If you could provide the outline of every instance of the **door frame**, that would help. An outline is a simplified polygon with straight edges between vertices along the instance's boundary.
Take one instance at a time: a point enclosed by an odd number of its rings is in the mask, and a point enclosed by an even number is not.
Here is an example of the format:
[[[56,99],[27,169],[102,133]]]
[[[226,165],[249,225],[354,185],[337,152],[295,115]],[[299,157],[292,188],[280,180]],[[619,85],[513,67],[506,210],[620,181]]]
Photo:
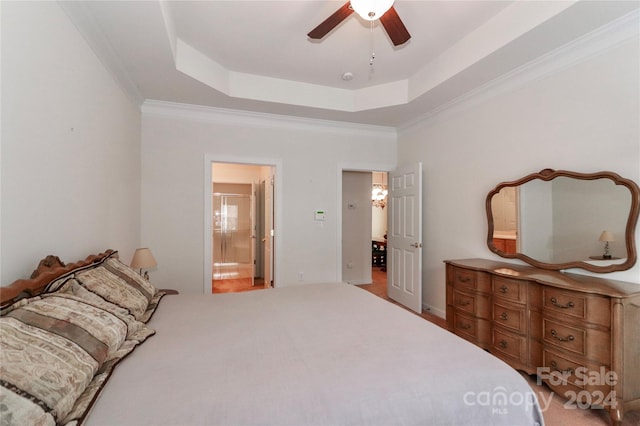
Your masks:
[[[281,242],[283,229],[282,222],[282,214],[276,213],[282,211],[282,166],[281,159],[234,156],[211,154],[205,154],[203,169],[203,191],[204,217],[203,248],[203,290],[204,294],[212,294],[212,255],[213,251],[212,242],[212,228],[211,224],[212,210],[211,170],[214,163],[229,163],[241,165],[248,165],[272,167],[274,175],[274,231],[274,244],[275,248],[272,254],[274,258],[274,287],[278,286],[282,269],[281,261],[282,257],[279,252],[282,246]]]
[[[342,234],[343,230],[342,223],[342,205],[343,201],[342,186],[343,182],[342,177],[343,172],[355,171],[356,172],[371,172],[375,171],[380,172],[390,172],[396,167],[395,164],[384,164],[376,163],[366,164],[360,163],[356,164],[344,163],[338,165],[337,174],[337,202],[336,206],[337,230],[337,241],[338,241],[336,253],[336,282],[343,282],[342,277]]]

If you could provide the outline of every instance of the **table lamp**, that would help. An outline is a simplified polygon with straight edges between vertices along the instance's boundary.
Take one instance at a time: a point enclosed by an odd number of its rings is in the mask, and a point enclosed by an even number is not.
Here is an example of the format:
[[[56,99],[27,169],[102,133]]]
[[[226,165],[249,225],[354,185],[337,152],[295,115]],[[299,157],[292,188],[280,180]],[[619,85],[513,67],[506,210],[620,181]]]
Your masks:
[[[157,263],[149,248],[139,248],[136,249],[131,262],[131,268],[135,269],[139,269],[140,274],[147,280],[149,280],[149,275],[147,269],[157,266]],[[143,269],[145,270],[143,275]]]

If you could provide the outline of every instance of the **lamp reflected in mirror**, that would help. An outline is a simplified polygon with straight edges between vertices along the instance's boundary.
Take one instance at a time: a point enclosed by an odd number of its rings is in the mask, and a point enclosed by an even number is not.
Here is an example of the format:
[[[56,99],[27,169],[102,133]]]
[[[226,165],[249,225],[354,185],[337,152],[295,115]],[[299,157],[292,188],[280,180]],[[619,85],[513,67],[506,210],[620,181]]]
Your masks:
[[[611,259],[612,257],[609,244],[610,242],[614,242],[615,240],[613,233],[605,230],[601,234],[599,238],[599,241],[604,242],[604,252],[602,256],[602,259]]]

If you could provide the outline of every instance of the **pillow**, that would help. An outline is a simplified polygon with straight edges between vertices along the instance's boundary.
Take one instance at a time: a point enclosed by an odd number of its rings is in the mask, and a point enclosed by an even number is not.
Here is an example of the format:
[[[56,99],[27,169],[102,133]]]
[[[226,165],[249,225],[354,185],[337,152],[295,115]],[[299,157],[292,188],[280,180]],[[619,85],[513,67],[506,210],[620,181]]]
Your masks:
[[[44,293],[37,297],[20,300],[0,312],[0,424],[59,425],[76,426],[82,423],[116,365],[156,331],[143,324],[151,318],[160,300],[166,293],[158,290],[136,272],[116,259],[117,251],[100,260],[72,270],[48,284]],[[85,282],[103,279],[106,298],[74,278],[82,274]],[[135,294],[133,303],[126,298],[130,293]],[[121,303],[110,303],[109,298]]]
[[[129,266],[121,262],[117,257],[117,252],[114,252],[113,254],[104,259],[104,264],[112,272],[118,271],[119,276],[126,277],[127,282],[135,282],[143,291],[146,294],[149,301],[146,311],[138,319],[142,322],[147,323],[151,318],[157,307],[160,300],[167,293],[157,289],[149,281],[145,279],[136,271]],[[147,295],[153,295],[149,298]]]
[[[118,252],[117,251],[113,251],[103,258],[81,266],[79,266],[71,270],[56,278],[45,286],[43,293],[48,293],[57,291],[65,283],[68,278],[73,278],[75,274],[83,270],[94,268],[100,265],[110,258],[117,256]],[[72,265],[67,265],[68,267]]]
[[[81,299],[88,303],[109,311],[126,321],[128,325],[128,331],[127,338],[120,348],[107,359],[83,393],[77,400],[73,408],[60,424],[71,426],[75,426],[82,423],[90,411],[97,398],[117,364],[128,355],[142,342],[155,333],[155,331],[142,322],[136,320],[127,310],[109,302],[81,286],[75,279],[69,279],[60,289],[58,294],[65,297]],[[158,291],[147,310],[146,314],[151,316],[161,297],[166,293]]]
[[[88,387],[101,367],[121,350],[127,334],[127,324],[121,319],[107,311],[70,298],[53,295],[45,298],[36,297],[19,307],[11,310],[0,318],[0,405],[3,420],[9,420],[11,424],[55,425],[71,412],[77,400]]]
[[[52,297],[63,297],[81,301],[85,303],[107,311],[116,316],[126,323],[127,327],[127,331],[126,340],[133,340],[140,344],[147,338],[155,333],[155,331],[136,319],[125,309],[107,301],[101,297],[91,292],[80,285],[76,279],[68,279],[56,293],[42,295],[43,298]]]
[[[97,267],[85,270],[80,272],[75,275],[76,280],[86,289],[108,301],[121,307],[128,310],[136,319],[141,318],[146,311],[149,303],[154,294],[149,294],[144,287],[139,286],[137,282],[133,280],[128,280],[119,275],[112,272],[115,268],[108,269],[108,265],[104,264]]]
[[[79,282],[95,294],[111,302],[128,310],[139,320],[145,323],[149,321],[156,309],[160,299],[166,294],[157,290],[153,285],[133,269],[123,263],[117,258],[118,252],[114,251],[98,261],[74,269],[55,279],[45,287],[44,293],[56,292],[65,284],[69,278],[79,278]],[[88,272],[102,267],[120,280],[114,279],[103,270]],[[111,293],[114,285],[118,294]],[[144,297],[147,301],[142,300],[140,296]],[[101,284],[96,283],[101,280]]]
[[[123,263],[117,258],[112,256],[105,259],[104,266],[111,272],[125,280],[128,284],[137,288],[150,300],[157,290],[148,280],[144,278],[136,271]]]

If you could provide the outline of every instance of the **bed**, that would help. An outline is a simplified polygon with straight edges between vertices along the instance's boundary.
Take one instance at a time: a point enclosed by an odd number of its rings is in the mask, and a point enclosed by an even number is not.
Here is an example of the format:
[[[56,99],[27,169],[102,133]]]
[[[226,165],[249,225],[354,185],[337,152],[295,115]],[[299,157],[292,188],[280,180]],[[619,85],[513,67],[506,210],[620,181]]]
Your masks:
[[[146,306],[123,307],[114,295],[122,292],[121,286],[151,286],[137,281],[136,273],[117,260],[117,252],[108,251],[71,265],[44,267],[48,272],[0,290],[4,306],[0,321],[26,327],[30,316],[19,312],[39,303],[86,303],[125,319],[128,329],[122,339],[100,337],[112,347],[82,390],[74,389],[76,402],[61,405],[30,394],[7,369],[12,366],[10,357],[13,342],[2,328],[0,419],[19,424],[19,416],[32,415],[42,424],[131,425],[365,425],[543,425],[541,410],[533,391],[519,373],[488,353],[412,313],[347,283],[317,283],[235,294],[180,294],[154,289]],[[29,297],[18,299],[24,288]],[[108,269],[117,280],[99,269]],[[118,290],[109,290],[110,285],[118,285]]]

